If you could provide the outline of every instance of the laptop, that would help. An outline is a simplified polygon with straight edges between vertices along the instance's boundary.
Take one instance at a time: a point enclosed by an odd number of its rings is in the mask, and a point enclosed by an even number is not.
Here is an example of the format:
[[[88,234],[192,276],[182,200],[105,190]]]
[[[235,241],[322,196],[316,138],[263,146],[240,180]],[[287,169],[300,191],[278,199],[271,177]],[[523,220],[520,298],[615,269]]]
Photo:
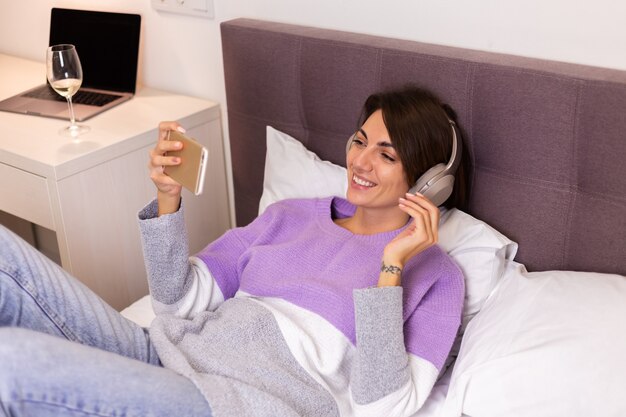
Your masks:
[[[68,43],[76,46],[83,71],[83,81],[80,89],[72,98],[76,121],[84,121],[129,99],[134,95],[136,87],[141,17],[136,14],[117,13],[56,8],[52,8],[49,45]],[[0,110],[4,111],[70,120],[67,100],[54,91],[47,82],[0,102]]]

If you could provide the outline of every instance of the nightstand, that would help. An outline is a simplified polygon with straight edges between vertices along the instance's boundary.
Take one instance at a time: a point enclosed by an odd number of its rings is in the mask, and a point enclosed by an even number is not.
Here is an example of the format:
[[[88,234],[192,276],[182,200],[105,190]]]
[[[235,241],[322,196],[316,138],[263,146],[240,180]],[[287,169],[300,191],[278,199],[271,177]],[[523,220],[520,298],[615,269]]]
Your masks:
[[[0,112],[0,126],[4,127],[0,140],[0,187],[3,191],[0,210],[6,212],[54,232],[62,267],[82,281],[116,309],[122,309],[148,292],[136,213],[156,195],[156,189],[147,174],[148,153],[156,141],[158,122],[164,120],[177,120],[187,129],[187,133],[210,149],[203,195],[197,196],[183,191],[191,254],[197,251],[231,227],[231,216],[228,197],[220,112],[219,104],[204,100],[143,87],[131,100],[86,121],[92,130],[77,141],[59,135],[58,130],[69,122],[54,119]],[[46,74],[44,64],[0,54],[0,97],[5,98],[43,82]]]

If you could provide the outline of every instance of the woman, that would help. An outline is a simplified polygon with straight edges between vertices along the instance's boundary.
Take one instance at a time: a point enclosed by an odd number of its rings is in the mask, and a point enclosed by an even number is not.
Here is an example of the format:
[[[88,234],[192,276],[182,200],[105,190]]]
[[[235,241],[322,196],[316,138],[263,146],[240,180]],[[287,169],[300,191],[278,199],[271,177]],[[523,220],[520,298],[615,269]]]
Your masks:
[[[346,154],[349,184],[347,199],[333,198],[282,201],[271,206],[250,225],[230,231],[196,255],[188,257],[179,184],[163,174],[163,167],[181,162],[165,154],[179,144],[163,140],[170,129],[181,129],[176,123],[161,123],[159,140],[150,157],[150,174],[157,188],[157,198],[138,214],[151,293],[157,317],[147,332],[123,318],[77,282],[12,235],[1,233],[0,294],[0,324],[32,329],[0,329],[0,397],[5,415],[89,415],[281,416],[410,415],[423,404],[443,366],[459,326],[463,297],[463,278],[455,264],[436,246],[439,209],[422,196],[405,194],[414,181],[429,168],[450,158],[452,143],[451,115],[431,93],[413,88],[372,95],[365,104],[362,120]],[[466,196],[463,165],[456,173],[457,187],[447,204],[458,204]]]

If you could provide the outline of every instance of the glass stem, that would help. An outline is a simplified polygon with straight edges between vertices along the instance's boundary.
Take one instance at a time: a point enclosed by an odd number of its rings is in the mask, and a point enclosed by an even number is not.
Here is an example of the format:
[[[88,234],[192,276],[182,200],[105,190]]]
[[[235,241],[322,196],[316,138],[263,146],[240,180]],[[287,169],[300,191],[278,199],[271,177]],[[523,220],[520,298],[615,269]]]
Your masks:
[[[71,126],[75,126],[75,117],[73,109],[72,101],[72,97],[71,96],[67,96],[67,100],[69,109]]]

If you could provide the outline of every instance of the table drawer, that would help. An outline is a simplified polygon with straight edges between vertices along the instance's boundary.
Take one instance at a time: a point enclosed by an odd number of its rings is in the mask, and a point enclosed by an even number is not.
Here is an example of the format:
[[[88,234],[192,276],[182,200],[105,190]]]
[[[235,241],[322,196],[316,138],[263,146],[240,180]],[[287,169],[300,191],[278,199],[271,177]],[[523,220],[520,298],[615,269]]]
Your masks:
[[[1,192],[0,203],[0,210],[7,212],[21,218],[52,230],[55,230],[47,184],[45,178],[30,173],[5,164],[0,164],[0,188]]]

